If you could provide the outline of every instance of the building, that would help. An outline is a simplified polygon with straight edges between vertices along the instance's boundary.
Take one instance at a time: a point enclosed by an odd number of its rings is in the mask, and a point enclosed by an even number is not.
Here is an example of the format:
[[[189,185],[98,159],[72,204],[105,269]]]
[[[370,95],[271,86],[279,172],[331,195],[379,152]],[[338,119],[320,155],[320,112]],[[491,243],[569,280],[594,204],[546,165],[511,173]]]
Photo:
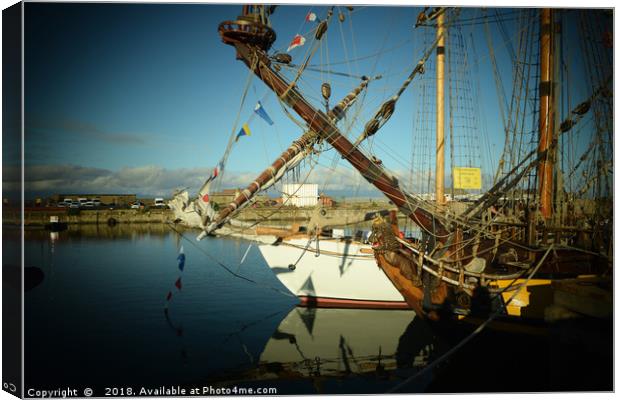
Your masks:
[[[319,203],[325,207],[334,207],[336,204],[334,200],[329,196],[328,196],[323,193],[321,193],[319,197]]]
[[[92,200],[95,199],[99,199],[102,204],[109,205],[126,205],[134,203],[137,199],[136,194],[105,194],[83,193],[77,194],[74,193],[70,194],[55,194],[50,197],[51,201],[56,204],[66,199],[71,199],[76,202],[80,198],[84,198]]]
[[[318,202],[319,197],[318,194],[318,184],[304,184],[294,183],[292,184],[283,184],[282,193],[283,191],[282,200],[287,205],[292,205],[298,207],[308,207],[315,206]]]

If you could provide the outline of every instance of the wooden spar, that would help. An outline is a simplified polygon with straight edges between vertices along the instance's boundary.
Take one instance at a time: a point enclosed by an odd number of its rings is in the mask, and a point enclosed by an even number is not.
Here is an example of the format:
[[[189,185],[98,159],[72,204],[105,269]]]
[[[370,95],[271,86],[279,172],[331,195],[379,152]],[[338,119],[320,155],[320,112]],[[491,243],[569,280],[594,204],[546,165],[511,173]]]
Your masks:
[[[307,131],[298,139],[274,161],[270,167],[266,169],[249,185],[224,208],[217,214],[207,228],[207,233],[211,233],[222,225],[231,215],[234,211],[243,207],[250,201],[258,191],[262,190],[264,186],[272,180],[276,179],[281,169],[285,167],[295,157],[310,147],[317,137],[316,133],[311,131]],[[364,80],[361,84],[338,103],[328,114],[331,119],[335,122],[342,118],[347,108],[354,102],[357,97],[368,84],[368,80]]]
[[[365,179],[379,189],[387,197],[406,215],[415,223],[440,236],[440,242],[446,240],[449,233],[443,223],[434,215],[420,207],[420,202],[403,191],[395,178],[388,175],[381,166],[374,163],[342,135],[326,114],[312,107],[299,93],[294,86],[288,83],[274,71],[270,67],[271,63],[264,50],[259,47],[250,45],[237,38],[241,37],[233,22],[228,21],[221,24],[219,31],[224,43],[232,45],[236,48],[238,57],[270,88],[287,104],[295,110],[306,122],[311,130],[315,132],[332,146],[360,172]]]
[[[538,188],[541,205],[540,210],[545,221],[549,221],[553,213],[552,206],[553,180],[553,161],[552,152],[548,151],[552,145],[554,128],[554,119],[551,94],[552,92],[553,78],[552,73],[553,69],[552,46],[552,14],[551,9],[546,8],[541,11],[540,28],[541,32],[540,51],[540,100],[539,123],[539,138],[538,153],[546,152],[547,154],[538,166]]]
[[[437,30],[436,35],[438,39],[437,52],[436,81],[436,148],[435,197],[437,204],[445,204],[445,199],[444,195],[445,183],[444,181],[445,177],[445,160],[444,117],[444,91],[445,75],[444,71],[445,65],[445,37],[444,12],[437,17]]]
[[[265,170],[249,185],[235,197],[231,203],[220,211],[209,225],[206,231],[209,233],[220,227],[223,222],[236,210],[244,206],[266,183],[275,178],[278,172],[282,168],[297,155],[307,148],[317,138],[314,132],[308,131],[292,144],[288,149],[283,152],[277,160],[273,162],[271,166]]]

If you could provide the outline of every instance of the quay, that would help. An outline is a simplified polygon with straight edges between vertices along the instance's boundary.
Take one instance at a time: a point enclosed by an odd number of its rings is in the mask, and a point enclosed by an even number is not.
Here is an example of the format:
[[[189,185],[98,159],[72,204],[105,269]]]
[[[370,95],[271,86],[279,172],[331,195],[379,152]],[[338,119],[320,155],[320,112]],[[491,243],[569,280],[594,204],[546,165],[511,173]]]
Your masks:
[[[42,207],[38,208],[28,208],[24,209],[24,226],[29,227],[35,227],[48,225],[52,217],[57,217],[58,223],[65,223],[69,225],[88,224],[103,224],[114,225],[120,223],[164,223],[174,220],[171,210],[147,210],[149,211],[127,209],[117,210],[72,210],[64,208],[48,207]],[[3,224],[8,225],[20,225],[20,215],[19,210],[3,208]]]
[[[175,218],[172,210],[168,209],[147,208],[143,209],[72,209],[56,207],[33,207],[24,209],[24,226],[33,227],[44,226],[50,223],[50,218],[57,217],[58,223],[66,223],[70,225],[93,224],[159,224],[173,222]],[[297,208],[259,207],[261,208],[247,208],[241,211],[236,219],[242,221],[265,221],[287,223],[302,223],[310,220],[317,210],[313,207]],[[370,213],[392,208],[388,203],[373,205],[367,204],[327,208],[323,208],[324,212],[323,216],[326,220],[353,221],[362,219]],[[20,213],[19,209],[3,207],[3,225],[20,225]]]
[[[93,209],[74,209],[59,207],[25,207],[24,212],[24,225],[32,227],[43,226],[50,223],[50,217],[57,217],[57,222],[71,225],[88,224],[145,224],[166,223],[173,222],[175,218],[172,210],[152,207],[147,207],[140,209],[109,209],[105,208]],[[236,216],[235,220],[255,222],[259,221],[272,222],[277,224],[292,223],[304,223],[315,217],[318,211],[323,221],[335,225],[341,225],[369,218],[374,213],[395,208],[386,201],[362,202],[343,203],[336,206],[316,208],[312,207],[286,207],[272,206],[250,207],[244,209]],[[3,211],[3,225],[20,225],[20,214],[19,209],[4,206]],[[592,213],[596,204],[589,201],[580,201],[574,211],[576,215],[588,215]],[[465,209],[469,203],[453,201],[446,206],[453,212],[457,214]]]

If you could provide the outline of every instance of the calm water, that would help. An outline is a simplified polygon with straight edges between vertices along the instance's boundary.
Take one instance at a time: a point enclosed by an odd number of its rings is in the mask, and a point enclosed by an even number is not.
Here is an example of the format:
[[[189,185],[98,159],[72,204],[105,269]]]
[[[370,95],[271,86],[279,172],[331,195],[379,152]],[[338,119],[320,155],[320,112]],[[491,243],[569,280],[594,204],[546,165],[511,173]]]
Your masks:
[[[158,387],[162,385],[203,386],[276,387],[279,393],[373,393],[386,391],[418,371],[449,348],[449,343],[410,311],[329,310],[296,308],[297,299],[291,296],[270,271],[254,244],[240,263],[251,242],[213,237],[195,243],[195,232],[184,232],[189,242],[164,226],[119,226],[85,226],[56,234],[45,231],[26,231],[26,267],[35,266],[45,272],[43,282],[25,294],[25,334],[26,388],[51,389],[66,386],[95,388],[95,395],[104,395],[104,387]],[[549,383],[564,381],[564,377],[533,378],[534,386],[515,383],[511,377],[504,384],[469,386],[450,386],[455,375],[464,377],[457,360],[453,360],[456,374],[449,365],[425,374],[406,387],[407,391],[514,390],[547,390],[557,388]],[[484,361],[484,353],[472,348],[478,358],[476,373],[467,370],[464,376],[494,373],[494,363]],[[545,340],[526,345],[547,363],[549,342]],[[180,273],[177,264],[178,247],[184,246],[186,259],[184,272]],[[238,279],[225,270],[222,265],[255,282]],[[166,296],[170,290],[173,295],[165,314]],[[523,359],[523,368],[531,368],[533,359]],[[173,285],[181,275],[182,290]],[[477,342],[485,349],[488,342]],[[514,369],[522,365],[513,361]]]

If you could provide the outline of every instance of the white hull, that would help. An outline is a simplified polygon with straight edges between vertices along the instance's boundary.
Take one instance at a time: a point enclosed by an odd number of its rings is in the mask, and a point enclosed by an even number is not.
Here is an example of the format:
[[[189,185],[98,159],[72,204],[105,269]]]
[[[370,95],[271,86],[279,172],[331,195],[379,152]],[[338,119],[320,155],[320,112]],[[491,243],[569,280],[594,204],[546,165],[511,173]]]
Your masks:
[[[278,245],[261,245],[259,248],[265,260],[281,282],[294,294],[310,305],[331,307],[358,308],[407,308],[404,298],[378,266],[372,253],[361,253],[361,249],[371,250],[371,246],[357,242],[332,239],[319,241],[319,252],[314,240],[304,253],[309,240],[301,238],[286,240]],[[294,269],[288,267],[292,264],[296,265]]]

